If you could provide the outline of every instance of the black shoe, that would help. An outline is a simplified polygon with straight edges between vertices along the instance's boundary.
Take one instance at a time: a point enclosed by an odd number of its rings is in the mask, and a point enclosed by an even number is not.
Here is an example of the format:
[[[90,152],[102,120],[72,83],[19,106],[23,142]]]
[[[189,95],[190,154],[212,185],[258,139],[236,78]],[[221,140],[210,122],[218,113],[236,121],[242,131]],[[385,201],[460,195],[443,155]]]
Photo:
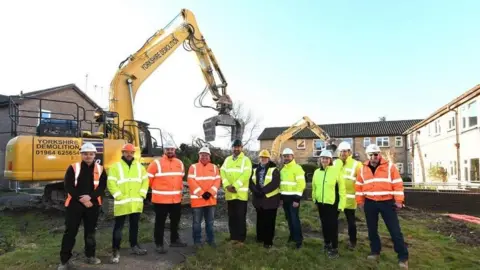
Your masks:
[[[330,250],[332,249],[332,244],[331,243],[329,244],[324,244],[324,252],[326,253]]]
[[[264,248],[268,249],[272,248],[272,245],[266,244],[262,245],[264,246]]]
[[[183,242],[179,239],[177,241],[170,243],[170,247],[186,247],[187,245],[187,244]]]
[[[296,249],[301,249],[302,247],[302,243],[296,243],[296,246],[295,244]]]
[[[163,245],[157,245],[155,251],[160,254],[165,254],[169,251],[166,249],[165,249]]]
[[[329,250],[328,249],[327,254],[328,258],[333,259],[338,258],[339,256],[338,251],[337,249],[333,249],[333,248]]]

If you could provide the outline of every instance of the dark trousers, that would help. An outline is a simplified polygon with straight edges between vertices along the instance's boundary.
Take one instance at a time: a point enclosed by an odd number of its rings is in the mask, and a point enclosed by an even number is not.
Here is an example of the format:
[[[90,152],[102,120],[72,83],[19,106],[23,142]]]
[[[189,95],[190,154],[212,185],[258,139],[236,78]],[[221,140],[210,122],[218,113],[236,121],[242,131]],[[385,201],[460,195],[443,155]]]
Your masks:
[[[203,207],[192,208],[193,216],[192,223],[193,221],[192,228],[192,233],[193,239],[195,244],[201,244],[201,238],[202,234],[201,227],[202,220],[205,219],[205,229],[207,238],[207,242],[211,244],[214,243],[214,220],[215,206],[207,206]]]
[[[317,203],[317,207],[321,223],[324,242],[325,246],[330,246],[334,249],[338,249],[338,212],[337,205],[333,205],[327,204]]]
[[[293,207],[293,203],[294,201],[290,199],[283,199],[283,207],[288,225],[290,233],[289,237],[289,241],[292,241],[299,245],[300,244],[302,244],[303,240],[303,236],[300,218],[299,217],[299,213],[301,205],[297,207]]]
[[[268,209],[256,208],[257,217],[256,226],[256,238],[258,242],[262,242],[266,245],[273,245],[273,241],[275,233],[276,215],[277,217],[277,209]]]
[[[154,238],[156,246],[163,246],[164,235],[165,223],[168,215],[170,219],[170,243],[176,242],[179,238],[178,230],[178,226],[180,221],[181,213],[181,202],[176,204],[154,204],[155,215],[156,213],[155,219]]]
[[[347,220],[348,225],[348,229],[349,239],[350,243],[355,244],[357,243],[357,230],[356,226],[355,209],[344,209],[345,216]]]
[[[380,254],[381,248],[381,242],[378,233],[378,225],[379,213],[380,213],[391,236],[394,246],[394,250],[398,255],[398,259],[403,261],[408,259],[408,251],[405,245],[403,235],[401,231],[394,201],[393,200],[383,201],[379,201],[377,202],[366,198],[364,206],[365,213],[368,230],[368,235],[370,242],[370,246],[372,254]]]
[[[125,220],[128,216],[129,220],[129,238],[130,246],[133,247],[138,244],[138,230],[139,225],[140,213],[131,213],[133,214],[119,216],[115,217],[115,223],[113,231],[112,249],[119,251],[122,237],[122,232],[125,222]]]
[[[80,224],[83,220],[84,232],[84,241],[85,245],[84,249],[86,257],[94,257],[96,248],[95,232],[99,213],[99,206],[95,205],[90,208],[87,208],[79,202],[75,201],[71,201],[69,206],[66,208],[65,225],[65,229],[62,240],[60,255],[61,263],[64,264],[68,262],[72,255],[72,251],[76,242],[76,238]]]
[[[244,242],[246,238],[246,234],[247,230],[246,225],[247,201],[244,201],[236,199],[227,201],[228,215],[228,223],[230,235],[230,239],[233,240]]]

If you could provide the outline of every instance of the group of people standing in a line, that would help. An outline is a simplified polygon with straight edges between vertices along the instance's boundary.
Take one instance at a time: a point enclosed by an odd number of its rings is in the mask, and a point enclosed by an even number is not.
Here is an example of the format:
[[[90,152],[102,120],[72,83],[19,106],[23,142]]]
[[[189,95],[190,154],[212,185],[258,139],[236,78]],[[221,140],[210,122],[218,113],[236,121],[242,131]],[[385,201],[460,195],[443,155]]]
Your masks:
[[[151,188],[151,199],[155,212],[154,239],[157,253],[167,253],[164,241],[165,218],[170,217],[170,247],[184,247],[188,245],[179,238],[178,227],[181,215],[181,207],[185,169],[181,160],[175,157],[176,147],[170,142],[164,145],[164,155],[150,163],[146,170],[134,157],[135,147],[131,144],[125,144],[122,149],[122,159],[110,167],[107,175],[102,165],[95,163],[96,147],[89,142],[81,146],[82,161],[68,167],[65,177],[65,189],[68,195],[66,202],[66,226],[60,253],[61,263],[57,269],[65,269],[69,267],[79,225],[83,219],[86,262],[90,264],[102,263],[95,255],[95,231],[103,193],[106,187],[113,196],[115,222],[112,238],[112,263],[119,263],[122,231],[127,217],[129,222],[129,240],[132,254],[145,255],[147,251],[137,242],[139,221],[149,188]],[[215,248],[214,216],[218,190],[223,187],[228,210],[229,241],[236,245],[243,245],[246,239],[247,229],[246,219],[249,191],[253,195],[252,202],[257,214],[256,240],[266,248],[272,248],[275,232],[277,209],[283,207],[290,232],[288,242],[293,242],[297,250],[303,246],[303,236],[299,212],[302,198],[306,185],[304,169],[295,161],[293,152],[289,147],[282,151],[283,163],[280,169],[271,159],[268,150],[259,151],[259,164],[253,164],[243,152],[242,142],[236,139],[232,145],[232,155],[228,156],[220,168],[211,162],[209,147],[200,148],[198,162],[189,166],[187,178],[190,202],[193,214],[192,234],[195,247],[202,246],[201,222],[205,219],[206,242]],[[350,145],[345,141],[338,146],[339,158],[335,160],[329,150],[322,151],[319,160],[319,167],[314,173],[312,181],[312,200],[317,206],[324,238],[324,248],[329,258],[338,257],[338,214],[344,212],[348,223],[349,249],[354,249],[357,243],[355,208],[364,208],[371,251],[367,258],[377,260],[382,249],[378,231],[378,215],[381,214],[393,240],[400,267],[408,268],[408,252],[404,242],[396,211],[404,205],[403,182],[395,165],[383,158],[377,145],[369,145],[366,150],[369,159],[363,164],[353,159]]]

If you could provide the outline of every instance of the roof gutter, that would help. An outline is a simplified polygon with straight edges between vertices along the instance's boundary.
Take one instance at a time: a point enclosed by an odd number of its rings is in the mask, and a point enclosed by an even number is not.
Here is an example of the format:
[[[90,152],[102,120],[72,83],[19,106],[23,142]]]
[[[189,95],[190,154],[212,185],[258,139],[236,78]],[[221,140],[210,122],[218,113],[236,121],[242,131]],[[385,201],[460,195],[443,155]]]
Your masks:
[[[475,98],[480,95],[480,83],[473,88],[463,94],[451,102],[444,106],[439,109],[431,115],[424,120],[418,123],[405,131],[403,134],[407,135],[420,128],[432,122],[438,118],[454,110],[459,107],[463,104]]]

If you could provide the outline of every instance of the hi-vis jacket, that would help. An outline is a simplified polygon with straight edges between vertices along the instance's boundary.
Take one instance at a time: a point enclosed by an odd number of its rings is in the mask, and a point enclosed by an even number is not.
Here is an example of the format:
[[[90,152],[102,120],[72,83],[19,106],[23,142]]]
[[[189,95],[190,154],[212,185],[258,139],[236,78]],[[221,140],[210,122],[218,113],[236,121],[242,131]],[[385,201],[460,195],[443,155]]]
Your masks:
[[[211,163],[204,165],[199,162],[190,166],[188,174],[188,183],[190,194],[190,199],[191,207],[193,208],[209,206],[213,206],[217,204],[217,193],[221,183],[220,179],[219,170],[217,166]],[[212,196],[206,201],[202,196],[205,192],[209,192]]]
[[[302,167],[295,162],[293,159],[292,161],[284,165],[280,172],[281,179],[280,186],[280,192],[282,196],[292,196],[295,202],[299,202],[303,194],[303,192],[306,186],[305,173]]]
[[[346,202],[345,209],[356,209],[357,205],[356,206],[355,192],[356,192],[355,188],[356,176],[358,171],[362,167],[362,163],[352,158],[352,156],[348,156],[345,163],[340,159],[336,159],[333,166],[337,166],[340,170],[340,177],[344,179],[346,190]]]
[[[312,200],[316,203],[327,204],[334,205],[338,200],[338,204],[337,208],[341,211],[345,208],[346,196],[345,180],[341,176],[341,167],[334,165],[328,166],[324,169],[316,169],[313,176],[312,183]],[[338,186],[338,198],[337,198],[337,184]]]
[[[252,164],[250,159],[241,152],[234,161],[233,156],[228,156],[225,160],[221,168],[221,173],[220,171],[223,186],[225,191],[225,200],[231,200],[238,199],[244,201],[248,201],[249,180],[251,176],[252,172]],[[225,187],[232,185],[236,189],[236,193],[229,192]]]
[[[183,190],[183,178],[185,174],[184,165],[180,159],[174,157],[170,159],[165,154],[161,159],[157,159],[150,163],[147,169],[152,195],[152,203],[165,204],[174,204],[181,203]]]
[[[404,201],[403,182],[395,165],[381,157],[380,162],[374,174],[369,166],[369,161],[365,162],[363,167],[359,171],[357,175],[356,187],[356,200],[358,204],[363,204],[366,198],[377,201],[381,201],[394,199],[396,202],[401,203]]]
[[[146,198],[149,184],[147,173],[145,169],[138,160],[133,160],[130,166],[122,159],[111,166],[109,170],[107,184],[107,188],[114,198],[114,216],[118,216],[127,215],[133,213],[139,213],[143,212],[144,199]]]

